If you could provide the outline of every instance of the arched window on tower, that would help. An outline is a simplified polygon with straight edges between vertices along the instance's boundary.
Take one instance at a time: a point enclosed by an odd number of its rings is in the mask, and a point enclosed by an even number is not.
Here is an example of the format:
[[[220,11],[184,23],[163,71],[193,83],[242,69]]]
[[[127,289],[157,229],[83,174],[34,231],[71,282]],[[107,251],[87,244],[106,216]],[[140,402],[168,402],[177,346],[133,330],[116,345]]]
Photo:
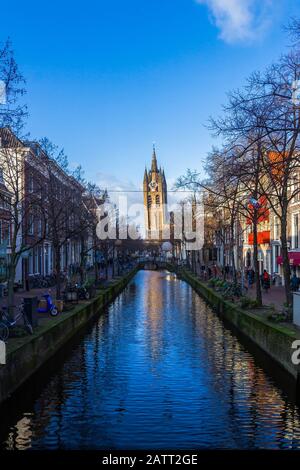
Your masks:
[[[156,205],[159,206],[160,204],[160,199],[159,195],[156,195]]]
[[[147,198],[148,206],[149,207],[150,207],[152,202],[151,195],[148,195],[148,200]]]

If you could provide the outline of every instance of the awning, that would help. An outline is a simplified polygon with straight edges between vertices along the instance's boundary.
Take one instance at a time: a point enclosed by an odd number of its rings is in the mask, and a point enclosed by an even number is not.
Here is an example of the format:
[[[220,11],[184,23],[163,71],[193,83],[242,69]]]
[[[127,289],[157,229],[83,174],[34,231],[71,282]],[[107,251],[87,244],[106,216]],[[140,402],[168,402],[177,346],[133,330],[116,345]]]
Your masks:
[[[270,231],[261,231],[257,233],[257,243],[260,244],[269,244],[270,242]],[[249,233],[248,236],[248,243],[249,245],[253,245],[254,241],[254,235],[253,233]]]
[[[300,265],[300,252],[289,252],[288,255],[290,263],[290,264],[295,266]],[[283,260],[282,256],[278,256],[277,259],[277,264],[283,265]]]

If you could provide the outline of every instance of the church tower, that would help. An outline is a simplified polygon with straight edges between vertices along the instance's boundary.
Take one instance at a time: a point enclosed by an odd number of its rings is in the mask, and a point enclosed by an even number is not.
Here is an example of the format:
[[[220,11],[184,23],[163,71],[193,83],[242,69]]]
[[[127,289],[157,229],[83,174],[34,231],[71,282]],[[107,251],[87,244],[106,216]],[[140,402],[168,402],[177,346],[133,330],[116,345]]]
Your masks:
[[[151,166],[151,170],[147,171],[147,168],[145,168],[143,184],[144,200],[145,221],[146,235],[146,239],[157,240],[163,240],[163,230],[168,228],[167,197],[167,186],[164,171],[160,168],[158,169],[155,147],[153,145],[153,150]]]

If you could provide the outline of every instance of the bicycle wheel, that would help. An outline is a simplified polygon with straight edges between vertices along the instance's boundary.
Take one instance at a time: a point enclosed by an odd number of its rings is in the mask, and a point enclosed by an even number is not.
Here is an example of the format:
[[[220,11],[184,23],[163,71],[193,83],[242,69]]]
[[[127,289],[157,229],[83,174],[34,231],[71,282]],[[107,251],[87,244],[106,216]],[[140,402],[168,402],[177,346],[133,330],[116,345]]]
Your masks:
[[[0,340],[4,341],[4,342],[8,339],[9,335],[9,329],[5,323],[1,322],[0,323]]]
[[[50,314],[52,316],[57,316],[59,312],[58,311],[58,310],[54,305],[52,309],[51,307]]]

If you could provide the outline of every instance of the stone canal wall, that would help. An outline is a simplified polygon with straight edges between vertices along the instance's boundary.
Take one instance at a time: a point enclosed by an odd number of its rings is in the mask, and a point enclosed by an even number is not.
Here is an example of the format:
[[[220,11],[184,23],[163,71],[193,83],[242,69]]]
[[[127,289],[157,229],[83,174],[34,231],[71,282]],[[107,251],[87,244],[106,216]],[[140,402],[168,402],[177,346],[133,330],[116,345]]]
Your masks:
[[[93,318],[101,314],[103,308],[111,302],[126,286],[131,279],[137,272],[138,268],[136,268],[122,278],[116,280],[100,293],[88,303],[78,305],[71,311],[62,314],[43,325],[37,327],[34,335],[12,340],[8,345],[6,360],[6,365],[0,365],[0,404],[6,399],[21,385],[32,375],[66,343],[73,336],[85,325]]]
[[[297,382],[297,391],[300,391],[300,367],[293,364],[291,357],[294,351],[291,346],[295,340],[300,338],[300,333],[286,327],[272,323],[265,319],[253,313],[243,310],[231,302],[224,300],[223,297],[203,283],[191,273],[183,269],[180,273],[180,277],[189,283],[194,289],[198,293],[223,317],[233,325],[240,332],[258,346],[280,366],[288,372]]]

